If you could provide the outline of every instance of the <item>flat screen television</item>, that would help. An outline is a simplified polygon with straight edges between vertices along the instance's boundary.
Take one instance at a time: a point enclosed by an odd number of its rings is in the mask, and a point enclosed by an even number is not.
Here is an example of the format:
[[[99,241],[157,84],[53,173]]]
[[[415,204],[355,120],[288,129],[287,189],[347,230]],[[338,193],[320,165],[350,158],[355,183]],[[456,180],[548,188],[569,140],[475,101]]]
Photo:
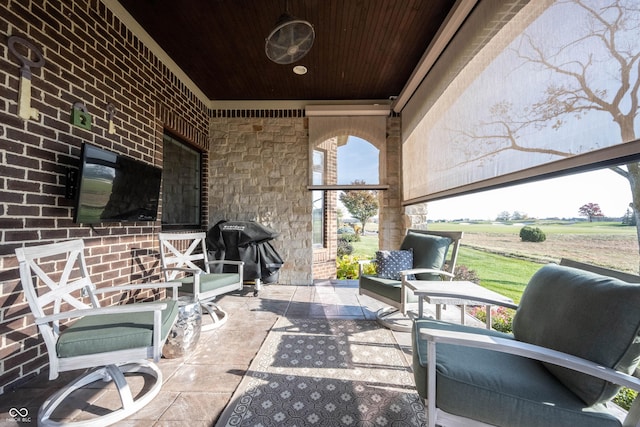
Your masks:
[[[155,221],[157,216],[162,170],[146,163],[85,143],[82,148],[76,188],[74,222],[88,224],[115,222]]]

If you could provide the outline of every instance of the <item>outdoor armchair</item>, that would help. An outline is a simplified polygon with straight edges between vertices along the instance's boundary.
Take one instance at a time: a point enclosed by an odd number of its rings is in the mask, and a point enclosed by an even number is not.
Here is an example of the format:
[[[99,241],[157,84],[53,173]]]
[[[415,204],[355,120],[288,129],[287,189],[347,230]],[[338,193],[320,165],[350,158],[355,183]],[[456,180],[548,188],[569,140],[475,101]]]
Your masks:
[[[182,285],[180,289],[180,294],[189,295],[198,300],[205,311],[210,315],[213,322],[202,327],[204,331],[221,327],[228,319],[228,315],[214,300],[218,297],[227,293],[243,289],[243,262],[231,260],[209,260],[206,243],[206,232],[182,232],[170,233],[162,232],[158,234],[160,245],[160,252],[163,272],[167,281],[179,281]],[[215,264],[230,265],[235,268],[235,272],[212,273],[210,266]]]
[[[67,400],[72,393],[98,380],[113,381],[120,397],[121,407],[89,420],[74,422],[67,425],[92,425],[99,426],[113,424],[134,413],[146,405],[159,393],[162,382],[162,373],[154,363],[160,359],[164,342],[178,315],[178,306],[176,302],[178,283],[163,283],[106,287],[97,289],[90,279],[84,256],[84,244],[82,239],[15,249],[19,265],[21,281],[25,296],[46,346],[49,360],[49,379],[56,379],[61,372],[83,369],[88,369],[84,374],[48,398],[39,409],[38,425],[61,425],[56,420],[56,409],[73,410],[78,398],[76,394]],[[97,295],[114,292],[128,292],[160,288],[173,288],[173,299],[154,302],[144,302],[105,307],[100,307]],[[130,373],[142,373],[154,379],[134,396],[125,376]]]
[[[423,280],[450,280],[454,279],[458,250],[464,232],[450,231],[437,231],[409,229],[397,251],[376,251],[376,260],[364,260],[359,263],[359,294],[371,297],[387,305],[376,312],[376,319],[386,327],[394,330],[403,331],[411,331],[411,319],[403,317],[407,312],[407,304],[417,302],[417,298],[401,284],[403,276]],[[364,264],[375,261],[376,267],[376,274],[364,274]]]
[[[640,404],[637,398],[623,423],[624,413],[611,405],[610,401],[622,386],[640,391],[640,380],[634,376],[640,357],[640,285],[571,267],[548,264],[535,273],[525,289],[515,315],[511,334],[429,319],[416,320],[412,332],[413,366],[416,387],[420,396],[426,399],[428,427],[436,426],[581,427],[640,426]]]

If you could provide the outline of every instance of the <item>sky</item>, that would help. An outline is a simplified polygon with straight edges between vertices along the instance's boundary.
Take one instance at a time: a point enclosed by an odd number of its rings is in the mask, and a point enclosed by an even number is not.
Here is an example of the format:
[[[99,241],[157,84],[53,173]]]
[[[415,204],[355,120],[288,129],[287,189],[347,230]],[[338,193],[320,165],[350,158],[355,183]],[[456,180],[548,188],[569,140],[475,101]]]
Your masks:
[[[598,203],[604,216],[623,217],[632,199],[630,187],[626,179],[608,169],[578,174],[531,183],[444,200],[428,203],[428,216],[430,220],[449,220],[466,218],[470,219],[495,220],[498,215],[505,211],[512,213],[516,211],[527,214],[530,218],[570,218],[579,217],[579,208],[587,203]]]
[[[512,213],[516,211],[527,215],[531,218],[570,218],[579,217],[579,208],[588,203],[597,203],[605,216],[623,217],[631,201],[631,191],[627,180],[609,169],[583,173],[526,184],[428,203],[428,218],[433,221],[463,219],[486,220],[495,220],[498,215],[505,211]],[[370,165],[377,165],[378,157],[378,150],[366,141],[351,136],[347,144],[339,148],[338,161],[338,177],[340,183],[348,184],[357,179],[364,180],[368,183],[378,183],[377,167]],[[345,208],[344,213],[349,215]]]

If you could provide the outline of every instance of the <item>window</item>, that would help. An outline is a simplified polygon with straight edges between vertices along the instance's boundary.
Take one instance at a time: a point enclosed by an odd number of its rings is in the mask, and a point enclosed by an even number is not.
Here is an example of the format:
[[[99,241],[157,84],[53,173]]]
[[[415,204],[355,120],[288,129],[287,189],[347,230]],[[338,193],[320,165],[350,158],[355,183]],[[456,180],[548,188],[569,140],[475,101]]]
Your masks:
[[[312,242],[314,247],[324,247],[325,243],[325,202],[324,204],[325,195],[324,191],[316,190],[312,192]],[[312,171],[314,184],[319,184],[324,181],[325,171],[325,164],[326,152],[323,150],[313,150],[313,167]]]
[[[201,153],[190,146],[170,135],[165,133],[163,140],[163,169],[162,192],[162,223],[163,229],[178,228],[199,228],[201,224],[201,184],[202,180],[201,167]]]
[[[312,242],[314,247],[324,247],[325,243],[325,205],[324,201],[325,197],[325,191],[317,190],[312,192],[313,201],[312,216],[312,221],[313,225],[312,230],[313,240]]]

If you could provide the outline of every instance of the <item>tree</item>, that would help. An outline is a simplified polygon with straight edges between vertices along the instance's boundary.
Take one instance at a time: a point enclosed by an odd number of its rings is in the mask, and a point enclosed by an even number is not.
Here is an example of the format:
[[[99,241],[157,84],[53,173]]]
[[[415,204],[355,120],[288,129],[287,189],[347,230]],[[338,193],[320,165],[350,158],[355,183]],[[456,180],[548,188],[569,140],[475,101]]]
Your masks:
[[[590,203],[585,204],[579,208],[579,214],[588,218],[589,222],[592,222],[594,217],[600,217],[604,216],[599,205],[596,203]]]
[[[634,226],[636,225],[632,210],[628,208],[625,213],[622,219],[622,225],[629,226]]]
[[[512,220],[517,221],[526,220],[528,217],[529,216],[525,213],[518,211],[514,211],[512,215],[511,216]]]
[[[510,213],[507,211],[503,211],[496,217],[496,221],[508,221],[511,217]]]
[[[362,232],[364,233],[366,222],[378,213],[378,206],[377,192],[372,190],[346,190],[341,193],[339,197],[340,200],[351,215],[362,223]],[[355,180],[351,185],[364,185],[365,181]]]

